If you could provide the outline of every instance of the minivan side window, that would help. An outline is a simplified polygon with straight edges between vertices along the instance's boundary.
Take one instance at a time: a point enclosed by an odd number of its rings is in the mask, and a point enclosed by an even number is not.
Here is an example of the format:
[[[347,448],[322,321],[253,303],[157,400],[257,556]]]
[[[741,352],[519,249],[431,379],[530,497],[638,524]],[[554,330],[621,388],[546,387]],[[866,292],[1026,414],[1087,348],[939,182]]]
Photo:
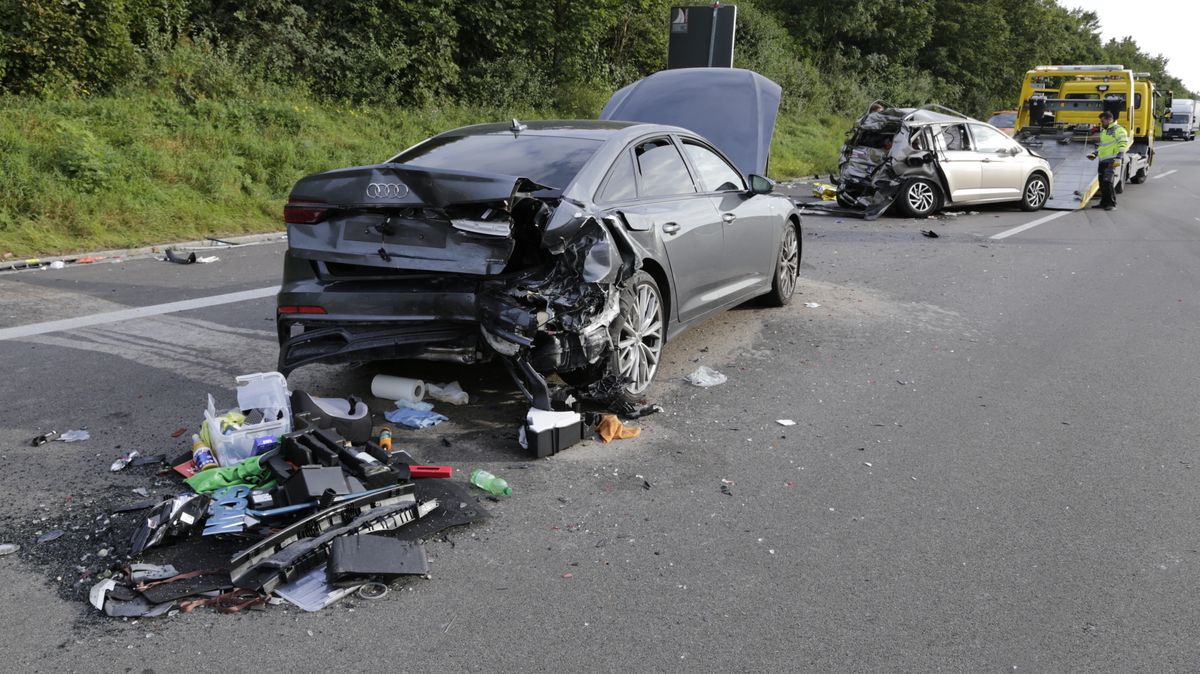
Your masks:
[[[634,154],[641,177],[640,197],[666,196],[693,193],[697,190],[684,162],[675,146],[665,137],[638,143],[634,149]]]
[[[941,142],[944,148],[948,151],[967,151],[971,150],[970,140],[966,129],[966,125],[962,124],[956,124],[945,127],[940,134]]]
[[[972,124],[971,129],[975,144],[976,151],[984,153],[994,153],[1000,150],[1007,150],[1013,145],[1008,136],[990,127],[976,124]]]
[[[734,169],[723,159],[710,149],[696,142],[684,139],[683,144],[684,151],[698,173],[702,188],[708,192],[741,191],[746,190],[744,182],[739,172]]]

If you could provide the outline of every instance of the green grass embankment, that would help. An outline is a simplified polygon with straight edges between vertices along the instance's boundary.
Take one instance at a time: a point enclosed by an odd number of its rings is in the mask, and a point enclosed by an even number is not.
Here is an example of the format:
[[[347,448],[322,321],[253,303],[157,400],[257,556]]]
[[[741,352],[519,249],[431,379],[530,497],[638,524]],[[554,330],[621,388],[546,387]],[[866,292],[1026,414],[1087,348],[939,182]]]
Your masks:
[[[442,106],[415,110],[382,106],[357,107],[326,103],[285,91],[264,91],[260,98],[202,99],[185,103],[173,94],[147,92],[115,96],[59,99],[0,98],[0,255],[10,252],[18,258],[136,246],[281,229],[281,207],[292,184],[305,174],[337,167],[374,163],[424,138],[444,130],[477,122],[555,117],[544,112]],[[845,120],[780,117],[771,158],[771,177],[787,178],[832,170]]]

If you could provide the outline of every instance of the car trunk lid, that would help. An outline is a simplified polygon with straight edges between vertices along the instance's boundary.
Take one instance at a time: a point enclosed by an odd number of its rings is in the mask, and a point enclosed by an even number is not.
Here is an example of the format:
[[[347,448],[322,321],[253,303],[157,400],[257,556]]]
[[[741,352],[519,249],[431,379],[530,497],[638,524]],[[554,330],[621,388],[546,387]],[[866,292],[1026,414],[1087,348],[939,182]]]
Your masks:
[[[323,172],[305,177],[294,186],[284,213],[288,224],[289,247],[297,257],[328,262],[419,271],[489,275],[503,272],[515,248],[509,209],[519,195],[542,187],[518,176],[476,173],[393,164],[381,164]]]

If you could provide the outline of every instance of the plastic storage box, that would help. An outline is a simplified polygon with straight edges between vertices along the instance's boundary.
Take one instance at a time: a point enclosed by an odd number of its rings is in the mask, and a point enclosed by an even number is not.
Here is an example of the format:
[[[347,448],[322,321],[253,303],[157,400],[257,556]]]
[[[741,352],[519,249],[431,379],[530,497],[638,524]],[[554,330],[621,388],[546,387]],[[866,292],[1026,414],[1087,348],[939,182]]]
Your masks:
[[[244,412],[260,411],[263,419],[257,423],[248,423],[228,433],[222,433],[213,397],[209,395],[205,418],[210,440],[218,462],[223,466],[230,466],[254,455],[254,439],[266,436],[282,436],[292,430],[290,399],[286,378],[278,371],[243,375],[236,378],[237,384],[238,409]]]

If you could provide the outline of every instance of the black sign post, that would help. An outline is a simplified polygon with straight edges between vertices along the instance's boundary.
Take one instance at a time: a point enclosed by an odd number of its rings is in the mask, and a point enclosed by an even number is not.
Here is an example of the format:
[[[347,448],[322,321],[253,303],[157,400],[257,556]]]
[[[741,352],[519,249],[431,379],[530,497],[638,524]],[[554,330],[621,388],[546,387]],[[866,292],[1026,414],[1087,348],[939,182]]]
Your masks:
[[[732,67],[736,24],[736,5],[723,5],[716,3],[710,6],[672,7],[668,51],[667,69],[698,67]]]

